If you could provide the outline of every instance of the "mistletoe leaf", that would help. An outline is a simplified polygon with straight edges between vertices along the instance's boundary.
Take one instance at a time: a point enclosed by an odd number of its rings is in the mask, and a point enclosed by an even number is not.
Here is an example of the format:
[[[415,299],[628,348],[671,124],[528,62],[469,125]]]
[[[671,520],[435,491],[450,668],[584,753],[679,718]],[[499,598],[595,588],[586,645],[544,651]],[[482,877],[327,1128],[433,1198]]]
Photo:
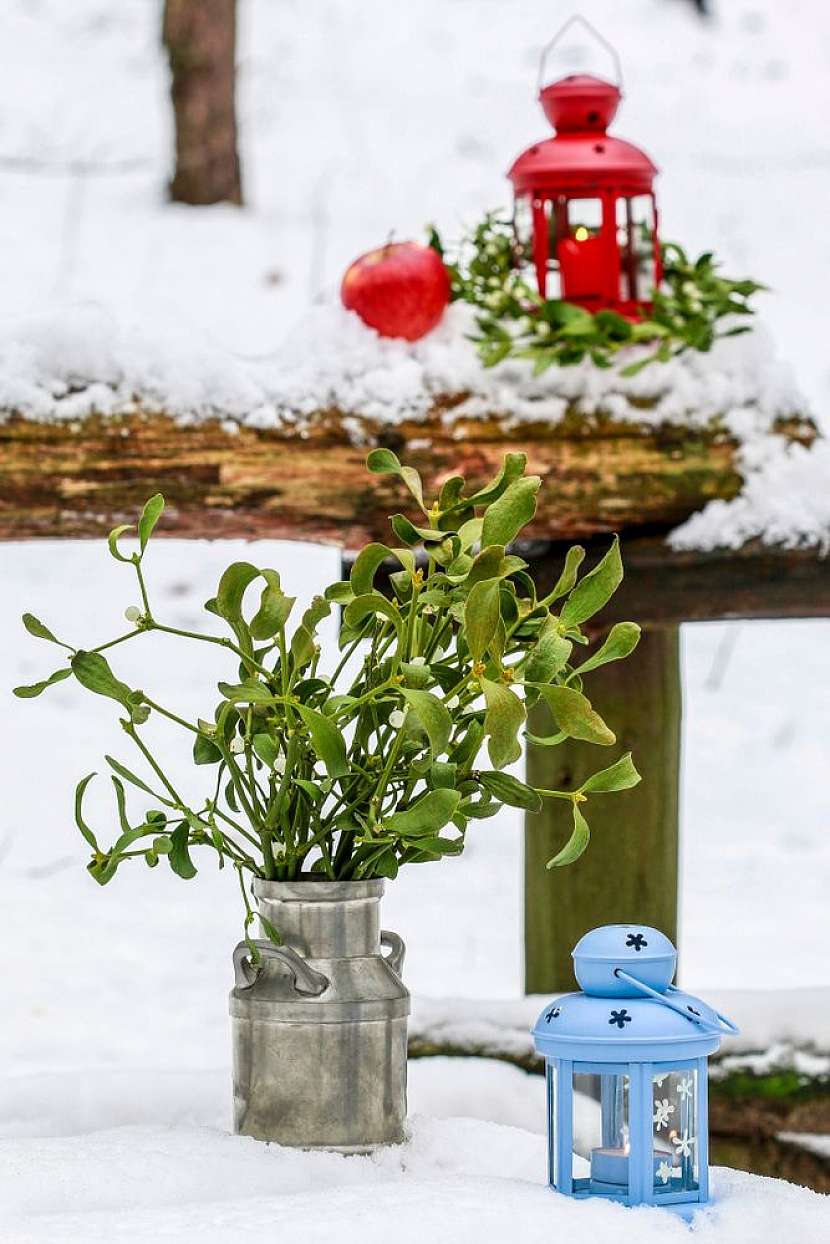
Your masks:
[[[56,671],[46,679],[33,684],[15,686],[12,693],[19,698],[34,698],[38,696],[49,687],[69,677],[73,672],[69,666]]]
[[[486,705],[484,727],[488,740],[488,753],[494,768],[501,769],[519,759],[521,755],[521,746],[518,739],[518,734],[524,724],[526,715],[524,704],[507,686],[482,678],[481,683]]]
[[[535,812],[541,811],[542,805],[542,800],[535,790],[510,774],[497,771],[483,771],[478,774],[481,785],[491,794],[503,804]]]
[[[183,879],[191,879],[196,876],[197,870],[190,857],[188,840],[189,826],[187,821],[182,821],[170,836],[170,847],[167,855],[172,871]]]
[[[630,753],[626,753],[623,757],[608,768],[599,771],[586,780],[579,789],[580,793],[607,793],[632,788],[641,782],[641,776],[635,767]]]
[[[605,746],[609,746],[616,742],[616,737],[583,694],[568,686],[554,686],[537,683],[532,684],[546,702],[560,730],[566,732],[569,737]]]
[[[500,591],[498,579],[488,579],[480,581],[474,585],[467,599],[464,610],[464,633],[470,653],[474,661],[481,661],[496,634],[500,618]]]
[[[331,778],[345,777],[349,772],[345,740],[339,729],[332,720],[316,710],[301,704],[295,707],[308,730],[314,750],[326,769]]]
[[[250,625],[251,635],[258,640],[270,639],[285,627],[296,599],[287,596],[282,592],[279,574],[273,569],[265,569],[260,572],[266,583],[261,595],[259,609],[252,619]]]
[[[358,597],[374,591],[374,579],[377,571],[385,560],[393,555],[392,550],[382,543],[370,543],[360,551],[352,566],[349,580],[353,595]]]
[[[530,683],[549,683],[567,664],[574,645],[561,634],[557,620],[549,615],[540,629],[537,641],[530,653],[524,672],[525,682]]]
[[[138,530],[141,554],[143,554],[154,529],[165,508],[165,502],[162,493],[157,493],[145,503],[138,524]]]
[[[36,617],[32,614],[27,612],[22,615],[22,622],[27,632],[35,637],[63,646],[49,628]]]
[[[425,834],[435,834],[451,820],[462,797],[458,791],[446,788],[439,788],[427,792],[409,808],[392,814],[384,818],[383,828],[403,838],[416,837]]]
[[[584,852],[589,844],[590,836],[590,830],[587,822],[574,801],[573,808],[573,829],[570,837],[565,845],[545,866],[549,870],[558,867],[564,867],[576,861]]]
[[[90,782],[97,775],[93,772],[85,776],[77,785],[75,793],[74,812],[76,824],[81,834],[96,853],[99,849],[95,834],[89,827],[82,816],[82,805],[85,792]]]
[[[581,676],[588,672],[605,664],[626,658],[635,650],[639,642],[641,634],[641,628],[634,622],[622,622],[614,625],[600,648],[577,668],[576,673]]]
[[[242,601],[245,591],[251,582],[260,575],[258,568],[247,562],[234,562],[222,574],[215,599],[216,612],[227,621],[239,624],[242,620]]]
[[[81,651],[74,653],[71,659],[71,670],[80,684],[92,692],[115,700],[131,711],[135,705],[135,693],[125,684],[115,677],[107,661],[100,653]]]
[[[568,594],[575,586],[578,570],[585,557],[585,551],[583,547],[577,545],[569,548],[567,552],[563,569],[554,587],[545,599],[546,604],[552,604],[558,599]]]
[[[563,624],[569,627],[578,626],[592,617],[604,607],[622,581],[623,577],[623,569],[619,546],[619,538],[615,536],[611,547],[594,569],[584,576],[571,592],[561,612],[560,618]]]
[[[541,484],[541,479],[537,476],[523,476],[512,483],[498,499],[491,504],[485,512],[481,539],[484,546],[495,544],[505,546],[512,542],[520,532],[533,518],[536,508],[536,494]]]
[[[108,545],[111,555],[117,560],[123,563],[132,564],[135,560],[134,556],[126,556],[121,553],[118,548],[118,541],[123,533],[133,528],[133,524],[121,524],[113,529],[108,536]]]
[[[447,748],[452,727],[452,721],[449,711],[439,699],[428,691],[401,687],[401,694],[410,705],[418,721],[427,734],[434,759],[440,756]]]

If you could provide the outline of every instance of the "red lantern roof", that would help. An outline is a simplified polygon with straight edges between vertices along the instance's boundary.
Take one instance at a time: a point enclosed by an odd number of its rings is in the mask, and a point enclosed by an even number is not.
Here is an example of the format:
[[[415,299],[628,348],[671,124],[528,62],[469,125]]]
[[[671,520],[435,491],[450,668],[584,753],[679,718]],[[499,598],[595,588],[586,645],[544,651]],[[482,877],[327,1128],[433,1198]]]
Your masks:
[[[621,92],[615,84],[590,75],[569,75],[540,90],[539,98],[546,115],[556,130],[554,137],[535,144],[517,157],[508,174],[517,193],[540,192],[547,194],[589,192],[612,188],[626,194],[649,193],[658,170],[648,156],[633,144],[607,135],[606,130],[613,119],[621,98]]]

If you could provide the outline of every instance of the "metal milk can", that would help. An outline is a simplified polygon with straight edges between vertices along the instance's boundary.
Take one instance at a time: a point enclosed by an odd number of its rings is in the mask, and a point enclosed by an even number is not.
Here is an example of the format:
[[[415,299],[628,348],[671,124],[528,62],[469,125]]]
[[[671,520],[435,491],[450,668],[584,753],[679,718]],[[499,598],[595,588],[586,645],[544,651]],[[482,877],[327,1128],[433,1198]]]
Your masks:
[[[253,965],[247,942],[241,942],[234,952],[235,985],[230,996],[233,1050],[234,1122],[235,1132],[291,1146],[359,1152],[403,1140],[406,1111],[407,1018],[411,1000],[400,976],[405,948],[399,935],[379,928],[379,906],[385,883],[379,879],[359,882],[296,881],[288,882],[255,881],[254,890],[261,914],[279,931],[284,944],[256,940],[262,963]]]

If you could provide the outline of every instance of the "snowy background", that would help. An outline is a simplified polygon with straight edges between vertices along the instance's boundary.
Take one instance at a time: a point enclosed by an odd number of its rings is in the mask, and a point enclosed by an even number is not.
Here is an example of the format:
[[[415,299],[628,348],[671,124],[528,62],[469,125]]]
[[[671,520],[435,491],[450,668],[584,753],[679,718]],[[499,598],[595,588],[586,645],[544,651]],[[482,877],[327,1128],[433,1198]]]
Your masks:
[[[506,200],[504,172],[516,152],[546,130],[533,96],[537,53],[571,6],[489,0],[241,2],[239,97],[247,208],[188,209],[163,203],[171,127],[156,0],[7,0],[0,11],[0,39],[7,53],[0,94],[0,389],[36,366],[89,377],[127,358],[164,386],[236,386],[240,368],[268,358],[312,303],[331,295],[348,260],[389,235],[416,236],[429,219],[451,236],[462,221]],[[541,1084],[510,1068],[430,1061],[412,1065],[413,1143],[374,1162],[280,1154],[230,1138],[226,997],[239,914],[233,879],[206,860],[197,883],[137,867],[100,892],[83,871],[84,848],[70,820],[73,784],[113,749],[114,713],[65,682],[32,706],[6,698],[0,873],[5,1010],[0,1025],[0,1240],[227,1238],[279,1222],[282,1239],[319,1240],[349,1221],[364,1240],[387,1238],[394,1217],[396,1239],[465,1239],[458,1214],[473,1214],[483,1239],[504,1239],[517,1222],[551,1228],[554,1211],[543,1191]],[[720,254],[730,272],[755,275],[775,289],[763,299],[763,320],[820,422],[830,424],[830,381],[823,300],[828,270],[830,11],[808,0],[719,0],[717,20],[704,25],[681,0],[607,0],[580,6],[620,48],[628,90],[617,129],[645,147],[664,171],[659,186],[665,235]],[[695,991],[769,989],[771,1009],[783,990],[830,986],[826,920],[830,857],[826,790],[830,623],[721,623],[684,628],[682,983]],[[521,994],[521,840],[517,816],[481,823],[462,859],[410,871],[389,890],[383,919],[408,940],[407,982],[418,997],[513,998]],[[1,546],[0,686],[32,681],[52,668],[49,648],[24,635],[18,618],[24,607],[86,644],[109,638],[134,595],[128,573],[98,544],[43,542]],[[722,1203],[699,1229],[702,1240],[817,1240],[829,1213],[816,1196],[721,1174]],[[241,545],[158,543],[148,567],[159,611],[179,626],[200,625],[200,605]],[[192,712],[205,708],[198,682],[222,676],[175,643],[154,638],[123,650],[116,669]],[[279,567],[288,588],[306,598],[339,573],[335,551],[272,542],[243,548],[246,559]],[[555,1227],[574,1241],[616,1238],[623,1221],[616,1206],[556,1207]],[[637,1240],[682,1238],[680,1223],[637,1212]],[[760,1008],[733,993],[736,1016],[751,1028]],[[826,1017],[809,1034],[830,1051]],[[94,804],[101,826],[109,796]]]

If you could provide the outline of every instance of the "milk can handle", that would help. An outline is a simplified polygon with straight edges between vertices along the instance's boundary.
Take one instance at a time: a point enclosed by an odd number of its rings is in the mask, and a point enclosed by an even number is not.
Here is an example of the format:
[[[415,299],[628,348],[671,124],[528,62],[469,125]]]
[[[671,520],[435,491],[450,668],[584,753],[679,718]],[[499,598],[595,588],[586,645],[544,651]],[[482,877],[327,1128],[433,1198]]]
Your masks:
[[[287,966],[293,979],[294,987],[298,993],[317,997],[326,990],[330,983],[329,979],[309,966],[294,950],[287,946],[281,947],[275,945],[268,939],[239,942],[233,953],[234,976],[236,988],[240,989],[249,988],[255,983],[262,966],[254,964],[251,960],[251,946],[256,947],[261,957],[278,960]]]
[[[387,945],[391,948],[389,954],[384,957],[385,961],[400,978],[406,950],[404,941],[397,933],[387,930],[381,930],[380,937],[381,945]]]
[[[673,1000],[665,993],[660,992],[652,988],[620,968],[615,968],[614,974],[642,992],[651,996],[664,1005],[675,1011],[691,1022],[696,1024],[708,1032],[732,1035],[739,1035],[740,1030],[733,1022],[716,1012],[716,1022],[707,1018],[690,1012],[688,1006]],[[680,992],[674,986],[668,985],[668,991],[672,993]]]
[[[616,50],[585,17],[579,14],[573,14],[563,25],[544,48],[541,55],[538,76],[537,89],[539,93],[543,88],[547,58],[554,47],[573,25],[582,25],[610,55],[613,63],[617,87],[621,90],[623,85],[621,61]]]

